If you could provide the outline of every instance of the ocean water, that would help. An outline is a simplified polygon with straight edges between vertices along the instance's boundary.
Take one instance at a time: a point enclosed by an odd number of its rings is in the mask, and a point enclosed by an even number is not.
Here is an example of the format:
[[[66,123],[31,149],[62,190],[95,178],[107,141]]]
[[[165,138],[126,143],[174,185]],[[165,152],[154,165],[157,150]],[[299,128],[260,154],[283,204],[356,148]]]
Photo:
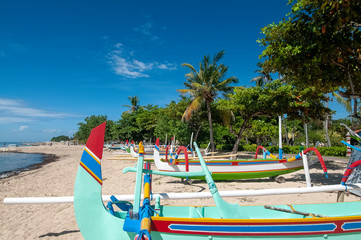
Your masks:
[[[43,161],[43,157],[45,157],[41,154],[25,153],[4,152],[0,152],[0,178],[4,178],[14,174],[15,173],[28,169],[36,164],[42,163]]]
[[[19,146],[17,147],[24,146],[28,146],[23,144],[25,143],[19,142],[0,142],[0,147],[12,147]]]

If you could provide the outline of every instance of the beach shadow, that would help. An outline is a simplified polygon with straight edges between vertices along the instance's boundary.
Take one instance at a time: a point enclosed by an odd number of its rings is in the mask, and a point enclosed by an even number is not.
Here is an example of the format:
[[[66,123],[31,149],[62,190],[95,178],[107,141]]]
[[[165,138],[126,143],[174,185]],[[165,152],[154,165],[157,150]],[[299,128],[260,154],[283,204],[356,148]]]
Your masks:
[[[322,172],[316,173],[310,173],[310,176],[312,184],[330,185],[335,184],[340,184],[343,176],[343,173],[333,173],[332,170],[337,170],[345,168],[344,164],[342,164],[335,162],[327,162],[326,165],[328,172],[328,178],[326,178],[324,174]],[[305,179],[305,175],[303,174],[298,174],[298,173],[294,175],[292,179],[286,179],[286,181],[306,181]],[[320,163],[316,163],[309,168],[311,169],[316,169],[322,171],[322,167]]]
[[[206,181],[204,180],[192,179],[191,183],[184,181],[181,180],[177,181],[169,181],[166,183],[179,184],[186,185],[190,185],[194,187],[198,187],[199,189],[199,190],[195,192],[203,192],[206,188],[200,185],[195,185],[198,183],[205,183]]]
[[[340,184],[343,176],[343,174],[336,173],[330,174],[329,174],[327,179],[323,173],[310,173],[311,182],[312,184],[321,185],[327,185]],[[302,181],[306,181],[305,179],[305,175],[303,174],[297,174],[291,179],[286,179],[287,182]]]
[[[79,230],[65,230],[67,231],[63,231],[58,233],[49,233],[42,235],[39,236],[39,238],[50,237],[57,237],[68,234],[75,233],[77,233],[81,231]]]
[[[338,170],[342,169],[346,170],[346,166],[347,162],[346,164],[344,163],[334,162],[330,161],[326,161],[325,164],[327,169],[330,170]],[[311,166],[310,165],[310,169],[315,168],[313,169],[322,170],[322,167],[320,163],[318,162],[317,162]]]

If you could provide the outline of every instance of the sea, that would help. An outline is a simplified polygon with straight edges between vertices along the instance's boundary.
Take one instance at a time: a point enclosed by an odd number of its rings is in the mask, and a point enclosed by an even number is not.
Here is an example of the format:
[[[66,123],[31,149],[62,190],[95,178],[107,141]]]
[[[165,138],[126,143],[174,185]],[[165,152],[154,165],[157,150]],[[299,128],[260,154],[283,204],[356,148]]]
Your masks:
[[[35,153],[20,153],[14,152],[8,151],[10,152],[4,152],[0,151],[0,179],[5,178],[25,170],[29,169],[35,165],[43,162],[44,155]],[[19,142],[0,142],[0,148],[16,148],[16,146],[29,146],[23,144]]]

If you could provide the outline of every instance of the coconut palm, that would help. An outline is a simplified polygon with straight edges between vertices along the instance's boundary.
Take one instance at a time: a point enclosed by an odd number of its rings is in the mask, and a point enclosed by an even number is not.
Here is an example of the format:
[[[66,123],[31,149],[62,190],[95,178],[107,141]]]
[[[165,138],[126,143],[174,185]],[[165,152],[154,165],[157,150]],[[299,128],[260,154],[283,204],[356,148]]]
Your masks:
[[[267,83],[273,80],[270,73],[268,69],[267,70],[267,65],[266,63],[258,62],[257,65],[258,68],[259,66],[259,70],[254,71],[260,75],[256,77],[251,80],[251,82],[255,82],[256,84],[256,86],[262,87]]]
[[[123,107],[127,107],[130,109],[126,111],[123,113],[128,113],[136,111],[140,108],[139,101],[139,97],[135,96],[133,97],[129,96],[128,98],[131,104],[132,105],[122,105]]]
[[[187,82],[184,83],[187,89],[182,89],[176,90],[183,94],[189,93],[193,99],[187,108],[183,115],[182,120],[189,120],[191,117],[193,112],[199,109],[203,102],[206,106],[210,133],[210,138],[211,148],[213,152],[215,150],[214,146],[213,135],[213,128],[211,110],[211,103],[217,98],[220,93],[228,93],[234,88],[229,85],[232,83],[237,83],[238,79],[234,77],[225,78],[228,67],[223,64],[218,64],[224,54],[224,50],[222,50],[213,57],[213,61],[211,61],[209,56],[204,56],[203,60],[199,65],[199,71],[196,70],[195,67],[188,63],[181,64],[189,69],[190,71],[187,75],[186,73]]]

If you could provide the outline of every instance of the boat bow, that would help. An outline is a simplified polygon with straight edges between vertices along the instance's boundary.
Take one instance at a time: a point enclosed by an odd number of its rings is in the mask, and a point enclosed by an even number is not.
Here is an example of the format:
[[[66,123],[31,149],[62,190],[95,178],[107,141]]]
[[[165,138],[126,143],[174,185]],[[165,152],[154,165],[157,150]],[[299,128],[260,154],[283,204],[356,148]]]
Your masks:
[[[101,171],[101,162],[103,150],[105,127],[105,122],[92,130],[83,153],[80,164],[77,172],[74,190],[74,210],[77,223],[84,239],[131,239],[128,233],[124,232],[123,229],[124,220],[118,217],[113,216],[105,207],[102,200],[102,193],[101,193],[103,181]]]

